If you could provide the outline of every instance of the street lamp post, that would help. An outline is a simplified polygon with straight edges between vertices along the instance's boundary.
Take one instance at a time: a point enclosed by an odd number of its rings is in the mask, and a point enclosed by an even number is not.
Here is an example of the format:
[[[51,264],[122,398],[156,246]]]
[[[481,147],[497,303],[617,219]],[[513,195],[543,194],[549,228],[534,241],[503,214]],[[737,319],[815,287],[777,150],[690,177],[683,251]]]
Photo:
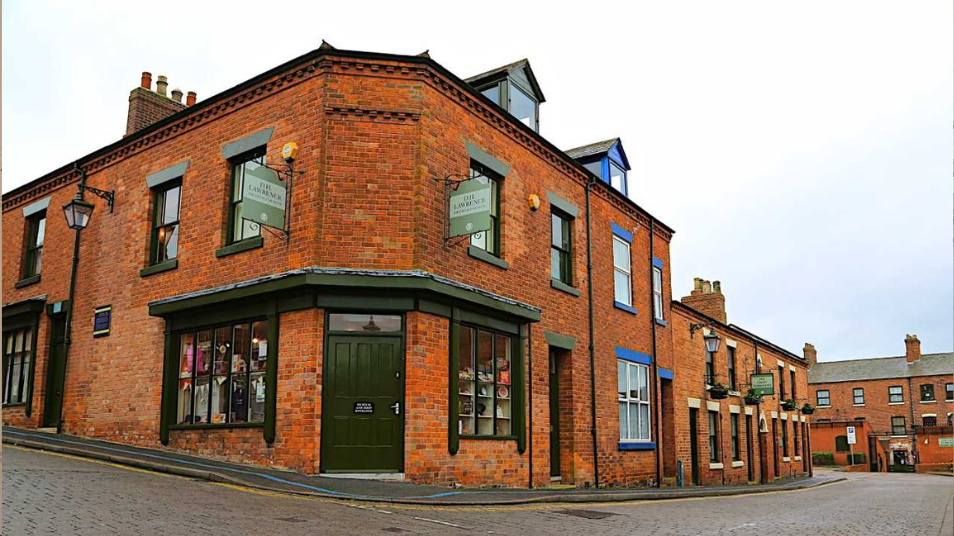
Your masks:
[[[68,302],[69,306],[66,312],[66,317],[64,339],[64,360],[62,381],[61,385],[57,387],[61,393],[65,391],[66,377],[66,368],[71,340],[71,328],[74,305],[77,272],[79,261],[80,241],[81,231],[89,225],[94,206],[84,200],[84,195],[87,190],[91,193],[107,201],[111,213],[114,206],[115,192],[100,190],[86,185],[87,173],[80,167],[78,163],[74,163],[74,170],[80,174],[80,180],[76,196],[68,203],[63,206],[64,214],[69,228],[74,230],[74,243]],[[62,413],[64,404],[60,404],[60,414],[57,420],[57,433],[62,433]]]

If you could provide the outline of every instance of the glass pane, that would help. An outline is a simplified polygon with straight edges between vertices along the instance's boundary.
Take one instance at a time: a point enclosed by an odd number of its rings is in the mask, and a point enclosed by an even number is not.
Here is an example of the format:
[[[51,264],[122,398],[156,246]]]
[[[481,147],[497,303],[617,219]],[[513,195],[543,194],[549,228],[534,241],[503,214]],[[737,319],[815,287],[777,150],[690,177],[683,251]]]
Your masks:
[[[563,221],[557,214],[551,214],[551,244],[561,248],[563,247]]]
[[[236,423],[246,422],[248,413],[248,404],[249,400],[247,383],[248,379],[245,374],[232,376],[230,411],[229,422]]]
[[[231,330],[227,327],[223,327],[215,330],[214,368],[214,374],[221,375],[228,373],[231,354]]]
[[[523,123],[531,128],[536,129],[536,103],[525,93],[514,85],[510,83],[510,113]]]
[[[471,245],[487,251],[487,232],[479,232],[471,235]]]
[[[626,371],[627,365],[623,362],[619,361],[617,362],[618,366],[617,368],[618,370],[618,398],[626,398],[627,392],[627,376]]]
[[[476,378],[474,364],[474,329],[467,327],[461,327],[458,347],[459,359],[459,404],[458,409],[459,415],[458,432],[463,435],[472,435],[476,434],[475,421],[475,383]]]
[[[43,217],[38,220],[37,225],[37,229],[35,243],[36,247],[43,246],[45,238],[45,222],[47,218]]]
[[[380,332],[401,332],[401,315],[361,314],[341,314],[337,313],[329,315],[329,330],[334,331],[361,332],[375,333]]]
[[[237,202],[242,200],[242,190],[243,172],[244,164],[238,164],[233,167],[233,182],[232,201]]]
[[[628,404],[629,420],[628,428],[629,432],[629,439],[640,439],[639,430],[640,430],[639,413],[639,404]]]
[[[499,96],[499,86],[495,85],[482,91],[482,94],[491,100],[499,105],[500,101]]]
[[[202,378],[198,378],[196,382],[195,393],[195,398],[194,409],[195,407],[194,423],[199,424],[208,422],[209,384],[210,378],[207,376]]]
[[[226,417],[228,410],[228,376],[217,376],[213,378],[211,386],[212,390],[212,413],[211,422],[214,424],[222,424],[226,423]]]
[[[179,380],[177,412],[177,424],[188,424],[192,423],[192,383],[191,379]]]
[[[163,196],[162,224],[168,224],[179,220],[179,205],[180,187],[176,187],[166,191]]]
[[[648,401],[649,397],[648,367],[641,366],[636,367],[639,372],[639,390],[638,397],[640,401]]]
[[[630,249],[629,244],[618,239],[614,239],[613,243],[614,251],[614,266],[619,269],[627,273],[630,273]]]
[[[27,384],[30,372],[30,354],[24,353],[22,360],[22,370],[21,375],[22,387],[18,401],[21,402],[25,402],[27,398],[27,390],[28,384]]]
[[[268,352],[268,323],[264,321],[252,323],[252,346],[250,350],[251,356],[250,367],[251,372],[260,371],[265,371],[267,362]]]
[[[650,439],[650,429],[649,404],[639,404],[640,421],[639,419],[640,427],[640,433],[639,438],[647,440]]]
[[[630,305],[631,293],[629,286],[630,278],[629,280],[629,275],[618,271],[614,271],[615,295],[615,300],[626,305]]]
[[[498,207],[499,203],[498,199],[499,195],[499,183],[496,179],[488,178],[490,182],[491,190],[491,201],[490,210],[491,216],[498,217]]]
[[[481,330],[478,331],[477,352],[478,381],[484,383],[493,383],[493,333]]]
[[[551,276],[553,279],[562,280],[563,276],[561,268],[561,258],[559,250],[551,247]]]
[[[629,386],[628,397],[631,399],[639,399],[639,390],[640,380],[639,375],[641,367],[630,365],[628,365],[629,374]]]
[[[264,373],[251,374],[250,400],[249,404],[250,408],[249,422],[263,422],[265,415],[265,405],[266,389]]]
[[[241,236],[243,240],[244,239],[253,237],[261,235],[261,229],[259,224],[251,220],[244,219],[240,222],[242,226],[242,232]]]
[[[588,163],[583,165],[585,168],[598,177],[602,179],[603,178],[602,173],[602,162],[598,160],[598,161]]]
[[[460,387],[463,392],[463,382],[471,382],[475,380],[473,337],[474,329],[467,327],[461,327],[458,347],[459,363],[459,373]]]
[[[249,354],[249,348],[250,338],[249,329],[247,324],[239,324],[232,327],[233,334],[232,339],[232,357],[233,367],[237,367],[241,370],[245,370],[250,366],[251,358]]]
[[[622,192],[625,192],[625,171],[621,168],[612,162],[610,162],[610,182],[613,187]]]
[[[193,347],[194,337],[193,333],[182,334],[180,338],[180,353],[179,376],[181,378],[187,378],[191,377],[193,371],[194,355],[193,356],[194,349]]]
[[[619,412],[619,419],[620,435],[620,439],[628,439],[627,427],[628,419],[627,406],[629,405],[625,402],[618,402]]]
[[[32,328],[28,328],[24,330],[24,343],[23,345],[24,351],[29,352],[32,348],[32,340],[33,336],[32,332]],[[25,356],[28,358],[30,356]]]
[[[14,351],[18,353],[23,351],[24,345],[24,331],[21,330],[16,332],[16,340],[15,347]]]
[[[175,224],[170,226],[161,228],[159,231],[158,245],[159,243],[157,263],[167,260],[177,258],[177,250],[179,225]]]
[[[661,277],[661,273],[658,268],[654,268],[653,273],[653,285],[654,291],[658,292],[662,292]]]
[[[511,382],[511,371],[510,367],[511,361],[511,338],[504,335],[497,334],[495,337],[495,349],[497,381],[498,385],[510,386]]]
[[[13,359],[13,364],[11,370],[10,377],[11,379],[10,384],[9,402],[19,402],[19,388],[20,378],[21,360],[18,354]]]
[[[197,358],[196,361],[196,376],[208,376],[211,370],[212,352],[212,330],[204,330],[198,332],[197,338],[196,351]]]

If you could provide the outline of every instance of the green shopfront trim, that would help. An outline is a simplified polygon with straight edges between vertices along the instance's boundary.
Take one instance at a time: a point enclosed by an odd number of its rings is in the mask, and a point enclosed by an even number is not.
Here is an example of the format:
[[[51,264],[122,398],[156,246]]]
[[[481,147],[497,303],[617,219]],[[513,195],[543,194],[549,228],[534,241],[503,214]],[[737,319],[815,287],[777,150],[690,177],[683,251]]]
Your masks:
[[[30,368],[23,387],[26,391],[24,402],[16,404],[9,404],[4,406],[22,406],[27,417],[32,415],[32,402],[36,364],[36,358],[40,318],[46,302],[46,297],[42,296],[4,305],[2,312],[2,321],[4,333],[11,331],[27,328],[31,329],[30,335],[32,338],[29,358]]]

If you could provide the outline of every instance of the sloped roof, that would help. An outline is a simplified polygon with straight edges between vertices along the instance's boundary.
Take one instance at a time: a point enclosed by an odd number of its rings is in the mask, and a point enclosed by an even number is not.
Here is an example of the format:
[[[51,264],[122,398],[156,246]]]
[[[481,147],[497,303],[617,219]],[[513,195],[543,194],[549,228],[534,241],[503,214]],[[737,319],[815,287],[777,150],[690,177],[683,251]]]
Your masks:
[[[545,98],[530,65],[528,59],[522,59],[512,63],[498,67],[477,75],[464,79],[465,82],[473,86],[478,85],[482,81],[499,76],[501,79],[506,74],[518,69],[522,69],[531,87],[530,89],[534,92],[538,103],[545,103]]]
[[[621,140],[617,137],[571,149],[565,151],[567,155],[574,159],[578,159],[596,155],[601,155],[607,153],[613,146],[615,144]]]
[[[903,378],[942,375],[954,376],[954,353],[949,353],[924,354],[915,362],[909,365],[904,356],[862,359],[816,363],[809,371],[809,384],[882,379]]]

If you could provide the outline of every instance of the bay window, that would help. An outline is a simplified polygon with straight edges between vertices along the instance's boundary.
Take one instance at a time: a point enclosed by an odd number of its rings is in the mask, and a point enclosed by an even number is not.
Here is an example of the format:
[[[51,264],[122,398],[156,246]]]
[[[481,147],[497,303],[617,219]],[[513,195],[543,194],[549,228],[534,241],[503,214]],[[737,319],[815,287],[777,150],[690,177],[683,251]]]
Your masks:
[[[651,440],[650,429],[650,417],[649,368],[645,365],[618,359],[617,363],[618,375],[618,394],[620,442],[630,442],[647,441]]]
[[[28,402],[28,390],[33,354],[33,327],[26,328],[3,332],[3,389],[2,398],[3,404],[22,404]]]
[[[507,437],[513,435],[512,419],[512,361],[513,337],[486,329],[461,325],[458,346],[458,433],[463,436]]]

